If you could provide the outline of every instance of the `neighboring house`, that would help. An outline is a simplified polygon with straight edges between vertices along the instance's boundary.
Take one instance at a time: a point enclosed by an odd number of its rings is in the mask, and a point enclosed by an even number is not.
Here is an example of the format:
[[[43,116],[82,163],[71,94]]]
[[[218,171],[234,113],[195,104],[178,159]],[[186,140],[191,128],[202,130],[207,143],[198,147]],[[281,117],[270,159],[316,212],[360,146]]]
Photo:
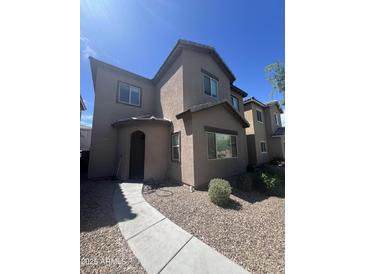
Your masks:
[[[90,58],[91,68],[95,94],[93,129],[90,151],[89,178],[115,176],[121,179],[156,179],[171,178],[196,187],[206,185],[211,178],[224,177],[244,172],[248,163],[246,135],[244,128],[250,126],[244,117],[243,97],[248,96],[244,91],[233,85],[236,78],[213,47],[184,40],[179,40],[154,77],[149,79],[94,59]]]
[[[92,128],[84,125],[80,125],[80,150],[83,151],[89,151],[90,149],[91,140],[91,136]]]
[[[249,163],[252,165],[259,165],[275,158],[285,159],[285,128],[281,126],[281,115],[283,111],[280,105],[277,101],[274,101],[264,104],[253,97],[244,101],[245,112],[244,113],[245,117],[250,124],[246,131],[248,147]]]
[[[82,111],[85,111],[86,110],[86,106],[83,100],[81,94],[80,96],[80,119],[81,121],[81,117]]]

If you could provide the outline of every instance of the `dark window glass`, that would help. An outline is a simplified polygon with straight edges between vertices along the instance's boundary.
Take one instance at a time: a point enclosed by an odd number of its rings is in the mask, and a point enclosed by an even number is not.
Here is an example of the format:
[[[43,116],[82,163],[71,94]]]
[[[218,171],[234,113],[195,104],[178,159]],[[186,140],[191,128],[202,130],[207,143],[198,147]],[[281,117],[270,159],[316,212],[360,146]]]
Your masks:
[[[261,152],[267,152],[266,147],[266,143],[262,142],[261,143]]]
[[[237,157],[237,149],[236,140],[236,136],[233,136],[232,134],[231,139],[231,145],[232,153],[232,157]]]
[[[262,122],[262,115],[261,111],[257,110],[256,109],[257,116],[257,120],[261,122]]]
[[[213,133],[208,132],[208,159],[216,159],[216,147],[215,134]]]
[[[233,106],[238,112],[239,110],[239,103],[238,99],[234,96],[231,96],[232,107]]]
[[[140,95],[139,90],[131,90],[131,104],[139,106],[140,104]]]
[[[180,145],[180,132],[172,134],[171,145],[171,151],[172,155],[171,156],[172,160],[176,161],[180,161],[181,146]]]
[[[218,82],[215,80],[214,79],[210,79],[211,85],[211,96],[216,97],[217,97],[218,87]]]
[[[129,86],[125,84],[121,84],[120,86],[119,99],[121,101],[127,103],[129,103]]]
[[[204,92],[209,95],[211,95],[211,91],[210,78],[204,75],[203,78],[204,76]]]

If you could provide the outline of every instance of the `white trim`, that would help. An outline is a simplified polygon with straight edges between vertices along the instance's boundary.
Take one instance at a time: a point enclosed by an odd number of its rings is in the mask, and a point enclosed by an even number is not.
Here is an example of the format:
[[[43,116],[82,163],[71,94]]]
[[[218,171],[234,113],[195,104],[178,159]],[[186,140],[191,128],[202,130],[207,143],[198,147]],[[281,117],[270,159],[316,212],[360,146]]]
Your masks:
[[[239,158],[238,155],[237,135],[233,135],[229,134],[221,133],[206,131],[207,137],[208,137],[208,133],[210,133],[214,134],[215,138],[215,150],[216,158],[211,159],[210,157],[209,159],[209,149],[208,138],[207,139],[207,159],[210,160],[220,160],[231,159],[235,159]],[[235,157],[232,156],[232,157],[221,158],[217,158],[217,149],[216,134],[227,135],[231,137],[232,136],[235,136],[236,138],[236,147],[237,153]],[[231,138],[230,139],[230,147],[232,151],[232,145]],[[232,152],[231,150],[231,154],[233,154]]]
[[[260,150],[261,154],[267,154],[268,152],[267,145],[267,141],[263,140],[261,141],[260,142]],[[266,151],[263,152],[261,147],[261,143],[265,143],[265,147]]]
[[[263,111],[257,108],[255,108],[256,112],[255,115],[256,113],[255,117],[256,115],[256,121],[260,123],[264,124],[264,122]],[[261,117],[262,121],[259,121],[258,119],[257,112],[258,110],[261,114]]]
[[[219,87],[219,80],[213,78],[203,72],[202,71],[203,79],[203,93],[206,95],[215,99],[218,99]],[[210,85],[211,93],[210,95],[205,92],[204,80],[204,76],[205,76],[210,79]],[[211,81],[213,80],[217,82],[217,92],[216,96],[213,96],[212,93],[212,86]]]

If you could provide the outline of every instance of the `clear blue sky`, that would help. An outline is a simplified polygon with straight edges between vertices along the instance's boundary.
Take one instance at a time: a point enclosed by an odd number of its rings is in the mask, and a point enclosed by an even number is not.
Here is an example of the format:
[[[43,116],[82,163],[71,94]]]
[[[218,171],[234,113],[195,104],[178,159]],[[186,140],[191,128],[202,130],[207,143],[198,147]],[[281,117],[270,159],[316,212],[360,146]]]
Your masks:
[[[272,99],[270,95],[271,86],[264,77],[264,66],[279,60],[285,62],[285,55],[284,0],[238,0],[234,1],[194,0],[175,1],[171,0],[81,0],[80,17],[80,55],[81,93],[87,105],[87,110],[83,115],[82,124],[90,124],[92,120],[94,94],[88,57],[90,55],[106,62],[149,78],[153,77],[179,38],[185,39],[213,46],[218,52],[236,76],[235,84],[249,93],[249,97],[253,96],[264,102]]]

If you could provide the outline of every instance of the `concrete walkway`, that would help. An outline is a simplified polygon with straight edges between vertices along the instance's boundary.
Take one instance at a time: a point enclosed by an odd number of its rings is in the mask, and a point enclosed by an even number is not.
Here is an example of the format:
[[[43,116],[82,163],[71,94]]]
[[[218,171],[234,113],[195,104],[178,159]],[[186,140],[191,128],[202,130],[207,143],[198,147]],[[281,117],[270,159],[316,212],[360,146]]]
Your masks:
[[[143,183],[124,183],[119,184],[120,190],[116,191],[114,197],[114,210],[122,235],[126,239],[129,246],[141,264],[148,273],[172,273],[176,274],[181,273],[228,273],[232,274],[237,273],[249,273],[241,267],[210,247],[181,228],[167,218],[144,200],[142,193]]]

